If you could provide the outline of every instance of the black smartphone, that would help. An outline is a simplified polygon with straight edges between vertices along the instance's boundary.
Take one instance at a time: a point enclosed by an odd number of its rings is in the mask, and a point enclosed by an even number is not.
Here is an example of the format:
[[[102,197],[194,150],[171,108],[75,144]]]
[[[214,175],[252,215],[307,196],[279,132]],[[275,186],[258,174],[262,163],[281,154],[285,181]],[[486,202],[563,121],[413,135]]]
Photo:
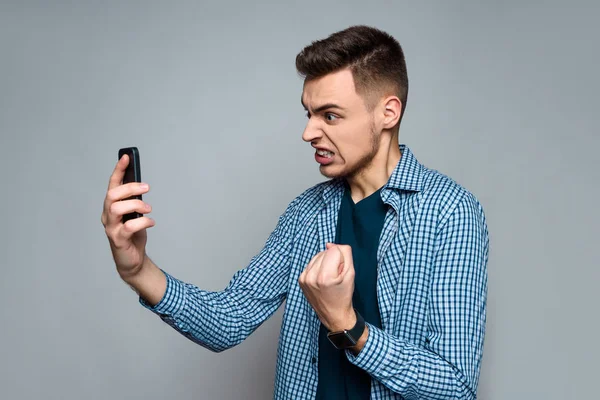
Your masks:
[[[129,163],[124,175],[122,183],[125,184],[132,182],[141,182],[141,175],[140,160],[139,151],[137,147],[128,147],[119,149],[118,156],[119,161],[125,153],[129,158]],[[129,220],[141,217],[143,215],[137,212],[133,212],[128,214],[123,215],[122,222],[124,223]],[[142,200],[142,194],[138,195],[135,195],[123,200],[136,199]]]

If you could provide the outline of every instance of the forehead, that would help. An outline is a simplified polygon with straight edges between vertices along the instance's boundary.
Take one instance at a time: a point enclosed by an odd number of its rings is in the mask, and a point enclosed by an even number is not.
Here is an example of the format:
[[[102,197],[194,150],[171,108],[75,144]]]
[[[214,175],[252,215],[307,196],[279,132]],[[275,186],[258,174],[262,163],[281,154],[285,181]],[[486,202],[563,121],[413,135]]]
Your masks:
[[[332,103],[349,105],[357,101],[361,100],[356,91],[353,77],[350,69],[345,69],[314,79],[305,81],[302,96],[302,103],[306,106],[318,107],[321,103]]]

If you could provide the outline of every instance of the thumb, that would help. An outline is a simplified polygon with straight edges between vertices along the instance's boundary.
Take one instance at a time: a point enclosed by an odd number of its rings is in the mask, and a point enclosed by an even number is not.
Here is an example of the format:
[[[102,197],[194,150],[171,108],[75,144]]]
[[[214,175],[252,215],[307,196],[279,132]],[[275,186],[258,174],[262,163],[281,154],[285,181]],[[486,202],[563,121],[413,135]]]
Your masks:
[[[326,245],[326,249],[329,249],[335,246],[335,244],[333,243],[327,242]]]

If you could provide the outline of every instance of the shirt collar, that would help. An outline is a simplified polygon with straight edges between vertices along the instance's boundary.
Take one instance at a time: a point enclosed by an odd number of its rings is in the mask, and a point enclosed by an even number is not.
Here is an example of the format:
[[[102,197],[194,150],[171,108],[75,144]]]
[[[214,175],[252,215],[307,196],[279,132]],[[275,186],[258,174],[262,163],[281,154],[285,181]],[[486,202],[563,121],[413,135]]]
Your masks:
[[[399,147],[402,155],[400,160],[387,183],[386,187],[402,190],[411,191],[421,191],[423,188],[423,166],[418,161],[408,146],[404,144],[400,144]]]
[[[423,189],[423,167],[418,161],[408,146],[400,143],[399,147],[401,154],[400,160],[392,173],[386,185],[382,188],[382,192],[392,189],[403,191],[411,191],[418,192]],[[343,194],[344,188],[344,183],[342,179],[332,179],[329,185],[326,185],[323,191],[323,199],[326,204],[333,198],[338,198]]]

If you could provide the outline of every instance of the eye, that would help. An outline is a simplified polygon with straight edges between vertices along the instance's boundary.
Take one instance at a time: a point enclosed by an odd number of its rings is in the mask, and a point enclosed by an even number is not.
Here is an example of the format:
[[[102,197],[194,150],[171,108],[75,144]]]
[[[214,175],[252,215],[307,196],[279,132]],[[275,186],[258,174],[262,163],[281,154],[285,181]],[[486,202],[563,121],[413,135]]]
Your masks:
[[[305,114],[308,119],[310,119],[311,115],[310,116],[310,112],[307,111],[306,114]]]
[[[338,117],[334,114],[330,113],[326,113],[325,115],[325,119],[328,121],[333,121],[337,119]]]

